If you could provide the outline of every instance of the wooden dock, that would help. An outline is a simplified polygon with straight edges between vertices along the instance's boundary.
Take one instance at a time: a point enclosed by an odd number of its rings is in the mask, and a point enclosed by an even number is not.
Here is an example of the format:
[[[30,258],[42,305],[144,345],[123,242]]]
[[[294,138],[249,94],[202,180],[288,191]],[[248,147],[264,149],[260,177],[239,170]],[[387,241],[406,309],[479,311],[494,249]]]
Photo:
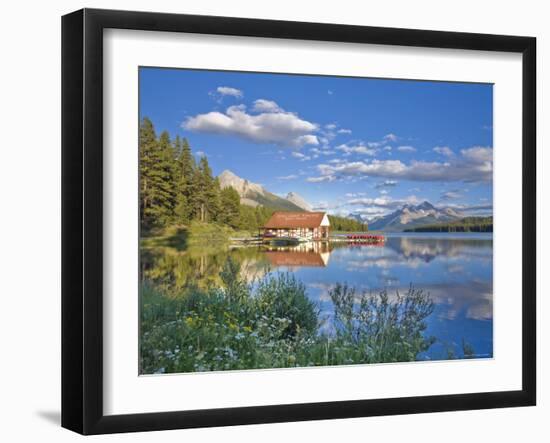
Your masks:
[[[296,237],[264,237],[260,236],[246,237],[236,237],[230,238],[230,242],[242,245],[263,245],[261,244],[280,246],[294,246],[301,243],[318,242],[342,242],[360,244],[383,245],[387,239],[384,235],[376,234],[343,234],[341,235],[334,235],[327,239],[304,239]]]

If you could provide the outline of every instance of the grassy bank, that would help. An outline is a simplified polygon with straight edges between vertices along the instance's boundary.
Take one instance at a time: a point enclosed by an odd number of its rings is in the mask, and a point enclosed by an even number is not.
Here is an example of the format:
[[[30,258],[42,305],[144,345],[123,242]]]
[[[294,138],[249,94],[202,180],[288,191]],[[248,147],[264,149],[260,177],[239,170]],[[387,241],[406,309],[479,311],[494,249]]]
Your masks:
[[[141,241],[141,247],[147,249],[167,247],[182,250],[190,246],[199,245],[227,245],[232,237],[246,237],[257,234],[256,232],[240,230],[236,230],[226,225],[213,223],[206,223],[194,221],[188,225],[173,225],[142,232]]]
[[[241,278],[241,270],[238,263],[228,258],[219,274],[221,285],[204,288],[190,286],[169,297],[148,281],[141,285],[141,345],[140,367],[141,373],[157,373],[316,366],[384,362],[413,361],[433,344],[433,338],[424,336],[426,318],[433,312],[433,303],[427,294],[411,287],[407,293],[390,295],[385,292],[377,294],[360,293],[346,285],[337,284],[328,292],[335,310],[332,330],[321,333],[322,320],[317,306],[308,298],[305,286],[291,274],[268,274],[251,285]]]

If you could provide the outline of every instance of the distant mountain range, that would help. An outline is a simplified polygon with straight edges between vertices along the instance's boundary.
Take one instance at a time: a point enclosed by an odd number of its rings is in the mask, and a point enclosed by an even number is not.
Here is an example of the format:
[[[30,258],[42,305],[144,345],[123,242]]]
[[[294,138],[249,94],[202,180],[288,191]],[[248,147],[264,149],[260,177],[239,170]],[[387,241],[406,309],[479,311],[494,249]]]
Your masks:
[[[302,197],[297,194],[292,192],[288,194],[286,198],[280,197],[266,190],[263,186],[249,181],[240,177],[228,170],[224,170],[218,177],[221,188],[232,187],[238,192],[241,199],[242,204],[254,207],[261,205],[275,210],[296,211],[310,211],[311,207]]]
[[[369,223],[369,230],[397,231],[401,231],[425,225],[456,221],[464,218],[464,214],[456,211],[451,208],[437,208],[427,201],[425,201],[417,205],[412,205],[406,204],[401,208],[387,215],[373,219]]]
[[[368,224],[369,230],[402,231],[428,225],[442,223],[453,222],[463,219],[465,215],[450,208],[437,208],[427,201],[425,201],[417,205],[407,204],[387,215],[369,220]],[[312,211],[312,207],[305,199],[295,192],[289,192],[284,198],[268,191],[260,184],[254,183],[240,177],[228,170],[224,170],[218,177],[221,188],[232,187],[240,194],[242,204],[255,207],[260,205],[274,210],[293,211]],[[363,223],[368,222],[360,213],[351,213],[346,218]]]

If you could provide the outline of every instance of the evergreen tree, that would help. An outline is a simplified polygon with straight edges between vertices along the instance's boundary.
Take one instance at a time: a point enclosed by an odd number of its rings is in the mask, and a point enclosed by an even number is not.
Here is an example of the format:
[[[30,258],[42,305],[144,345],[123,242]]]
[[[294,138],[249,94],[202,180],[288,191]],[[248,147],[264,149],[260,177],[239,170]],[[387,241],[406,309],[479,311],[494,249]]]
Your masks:
[[[177,189],[176,218],[180,223],[187,223],[195,216],[194,186],[196,165],[188,141],[184,138],[180,145],[179,138],[176,138],[176,143],[178,156],[177,161],[178,170],[177,177]]]
[[[219,222],[226,224],[234,228],[239,226],[240,197],[238,193],[233,187],[227,187],[222,189],[220,193],[220,207],[218,219]]]
[[[219,199],[220,189],[218,180],[213,178],[211,169],[205,155],[200,159],[198,167],[195,172],[192,189],[192,204],[196,217],[202,222],[215,221],[219,211],[220,204]]]
[[[168,133],[163,133],[159,141],[157,140],[153,124],[148,118],[144,118],[140,126],[139,146],[140,166],[140,212],[142,229],[146,230],[156,226],[162,226],[169,222],[173,212],[175,197],[175,192],[172,180],[173,158]]]
[[[175,146],[171,143],[168,131],[163,131],[160,136],[159,140],[160,162],[157,166],[160,173],[161,187],[160,191],[162,192],[164,200],[160,209],[159,218],[161,223],[165,225],[174,221],[175,208],[177,203],[177,182],[176,178],[178,174],[177,161],[175,151]]]

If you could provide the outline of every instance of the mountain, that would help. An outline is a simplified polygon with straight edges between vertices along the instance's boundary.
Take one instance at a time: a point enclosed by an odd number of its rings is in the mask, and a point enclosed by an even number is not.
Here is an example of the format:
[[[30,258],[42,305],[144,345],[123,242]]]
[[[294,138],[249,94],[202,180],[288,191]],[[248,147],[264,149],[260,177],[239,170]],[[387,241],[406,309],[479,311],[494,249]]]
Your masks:
[[[346,218],[354,220],[360,223],[365,223],[366,221],[360,213],[349,213]]]
[[[241,199],[242,204],[254,207],[261,205],[275,210],[298,211],[303,211],[303,208],[292,201],[286,199],[278,196],[266,190],[259,184],[254,183],[240,177],[228,170],[224,170],[218,177],[221,188],[232,187],[238,192]]]
[[[427,201],[425,201],[417,205],[412,205],[406,204],[401,208],[385,216],[378,217],[370,221],[369,226],[369,230],[401,231],[425,225],[447,222],[451,222],[462,219],[464,215],[450,208],[437,208]]]
[[[289,192],[286,197],[286,201],[287,200],[306,211],[312,211],[312,206],[302,197],[298,194],[293,192]]]

